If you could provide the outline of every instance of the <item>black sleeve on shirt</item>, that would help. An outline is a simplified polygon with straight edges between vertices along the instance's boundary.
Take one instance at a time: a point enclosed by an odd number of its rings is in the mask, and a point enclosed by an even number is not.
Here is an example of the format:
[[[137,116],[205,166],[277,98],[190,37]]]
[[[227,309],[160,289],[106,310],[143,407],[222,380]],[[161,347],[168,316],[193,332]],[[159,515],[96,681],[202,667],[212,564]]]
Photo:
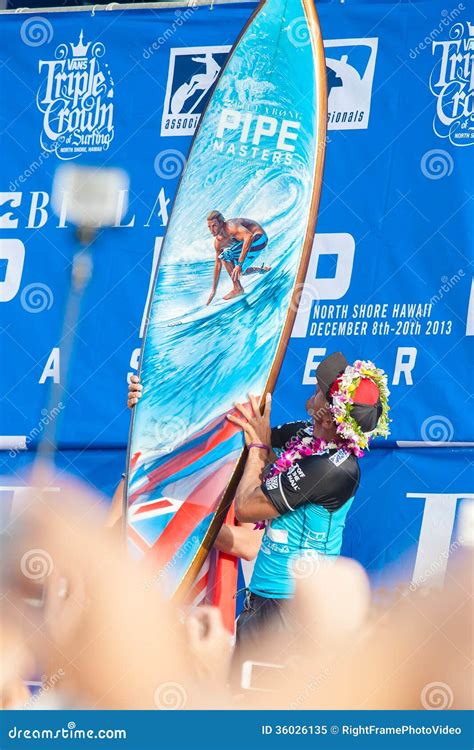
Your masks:
[[[359,484],[360,472],[358,462],[355,456],[341,449],[329,453],[302,458],[294,462],[288,471],[265,480],[260,487],[280,514],[295,510],[300,505],[304,503],[312,503],[320,505],[331,511],[337,510],[355,494]]]
[[[271,444],[273,448],[281,449],[286,447],[292,437],[296,436],[300,430],[304,431],[312,423],[302,420],[287,423],[273,428],[271,430]],[[311,429],[311,435],[312,433],[312,427]]]

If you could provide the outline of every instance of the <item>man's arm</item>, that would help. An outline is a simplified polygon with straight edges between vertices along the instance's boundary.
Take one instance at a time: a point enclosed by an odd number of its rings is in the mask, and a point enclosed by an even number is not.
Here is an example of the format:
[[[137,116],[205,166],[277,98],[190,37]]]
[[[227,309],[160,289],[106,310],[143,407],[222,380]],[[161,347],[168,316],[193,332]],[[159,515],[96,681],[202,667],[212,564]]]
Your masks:
[[[242,267],[253,240],[254,234],[244,226],[240,224],[232,222],[229,222],[229,229],[234,237],[238,240],[243,242],[242,249],[236,265],[232,273],[232,278],[235,282],[239,277],[241,273]]]
[[[213,284],[212,289],[210,295],[206,304],[209,305],[216,293],[221,271],[222,267],[222,262],[218,256],[220,251],[220,247],[217,240],[215,240],[214,244],[216,252],[216,256],[214,268],[213,280]]]
[[[279,516],[280,514],[271,501],[264,493],[261,488],[263,471],[267,462],[267,453],[264,449],[250,448],[243,476],[239,484],[235,498],[235,510],[237,519],[241,522],[251,522],[255,523]]]
[[[243,242],[243,246],[237,263],[241,266],[245,259],[252,242],[254,235],[255,234],[241,224],[233,222],[229,222],[229,230],[234,238],[238,240]]]
[[[254,528],[254,523],[245,523],[241,525],[234,525],[224,524],[221,528],[215,541],[213,547],[225,553],[233,555],[241,559],[249,561],[253,560],[257,555],[261,544],[262,536],[262,532]]]

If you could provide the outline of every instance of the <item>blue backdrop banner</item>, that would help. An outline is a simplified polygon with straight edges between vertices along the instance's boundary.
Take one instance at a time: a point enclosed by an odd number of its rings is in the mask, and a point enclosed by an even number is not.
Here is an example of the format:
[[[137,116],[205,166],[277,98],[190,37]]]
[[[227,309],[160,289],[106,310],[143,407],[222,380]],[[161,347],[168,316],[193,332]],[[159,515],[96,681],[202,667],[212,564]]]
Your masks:
[[[298,314],[274,398],[273,423],[299,418],[315,384],[315,367],[326,354],[341,349],[349,359],[369,358],[389,373],[393,422],[390,440],[362,460],[363,481],[347,525],[344,550],[362,561],[377,583],[388,570],[389,580],[443,578],[449,568],[443,561],[452,552],[457,504],[473,493],[472,464],[471,369],[474,326],[472,272],[474,224],[472,181],[474,146],[474,21],[467,4],[432,0],[419,3],[319,3],[318,7],[325,45],[329,95],[327,154],[320,213],[309,271],[301,291]],[[12,499],[49,421],[60,418],[58,464],[110,494],[122,470],[130,416],[126,407],[126,377],[136,371],[144,325],[144,313],[177,185],[214,77],[254,7],[253,3],[173,8],[0,15],[0,291],[2,367],[0,372],[3,496]],[[56,167],[70,163],[122,167],[130,176],[130,191],[117,193],[117,226],[100,232],[94,244],[94,275],[85,293],[65,397],[52,411],[47,410],[50,384],[65,378],[61,336],[72,258],[77,246],[66,192],[53,212],[51,198]],[[285,30],[295,46],[310,44],[296,22]],[[442,563],[436,575],[428,571],[438,558]],[[432,524],[444,527],[444,535],[431,533]]]

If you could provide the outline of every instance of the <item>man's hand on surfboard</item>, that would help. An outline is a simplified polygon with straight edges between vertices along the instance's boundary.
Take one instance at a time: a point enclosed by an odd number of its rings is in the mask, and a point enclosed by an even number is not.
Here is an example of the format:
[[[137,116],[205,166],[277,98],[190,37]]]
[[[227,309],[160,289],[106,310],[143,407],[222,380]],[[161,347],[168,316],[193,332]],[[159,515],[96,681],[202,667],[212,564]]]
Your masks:
[[[235,406],[242,416],[238,417],[232,414],[227,415],[228,420],[244,429],[245,442],[248,447],[252,443],[261,443],[270,447],[271,443],[270,412],[271,410],[271,394],[267,393],[263,414],[261,414],[259,407],[259,400],[255,396],[249,395],[249,404],[244,405],[236,402]]]
[[[216,289],[213,289],[206,303],[206,305],[209,305],[212,301],[216,293]]]
[[[142,395],[143,387],[140,383],[138,376],[132,375],[130,379],[128,390],[128,399],[127,404],[129,408],[133,408],[137,403],[139,399]]]

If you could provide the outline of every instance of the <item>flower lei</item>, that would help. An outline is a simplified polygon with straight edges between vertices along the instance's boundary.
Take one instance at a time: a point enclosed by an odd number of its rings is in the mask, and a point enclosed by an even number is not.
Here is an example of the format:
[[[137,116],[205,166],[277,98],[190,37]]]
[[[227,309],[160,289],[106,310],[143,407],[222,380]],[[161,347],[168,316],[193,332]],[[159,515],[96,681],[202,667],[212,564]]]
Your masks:
[[[369,445],[369,439],[378,436],[387,437],[389,433],[389,413],[388,397],[390,393],[387,386],[387,375],[370,361],[357,360],[353,366],[348,366],[338,380],[338,386],[332,395],[332,401],[330,408],[335,420],[338,434],[344,442],[344,446],[357,456],[362,456]],[[378,387],[382,409],[382,413],[375,429],[369,433],[364,433],[361,428],[349,413],[354,402],[353,396],[362,378],[368,378]]]
[[[313,455],[323,453],[332,449],[343,448],[345,447],[342,441],[338,444],[334,441],[329,442],[317,437],[309,436],[301,438],[294,436],[289,442],[289,447],[284,451],[280,455],[265,475],[265,478],[269,478],[285,472],[291,467],[296,460]]]

